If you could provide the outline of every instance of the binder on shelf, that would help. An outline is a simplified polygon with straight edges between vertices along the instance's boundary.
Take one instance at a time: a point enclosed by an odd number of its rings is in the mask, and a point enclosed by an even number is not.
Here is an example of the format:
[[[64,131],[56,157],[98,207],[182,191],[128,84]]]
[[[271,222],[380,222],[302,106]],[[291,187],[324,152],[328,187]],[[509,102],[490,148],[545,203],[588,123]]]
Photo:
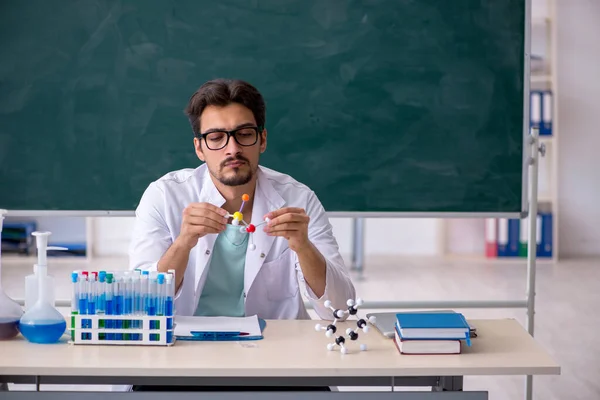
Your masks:
[[[552,135],[552,92],[549,90],[545,90],[547,91],[542,92],[542,115],[540,129],[540,135],[544,135],[547,136]]]
[[[550,90],[530,90],[530,127],[539,129],[540,136],[548,136],[552,135],[553,128],[552,124],[553,116],[553,92]]]
[[[519,257],[527,257],[528,249],[528,235],[529,231],[528,228],[529,220],[529,216],[520,220],[520,230],[519,253]]]
[[[504,218],[499,218],[497,221],[498,226],[497,237],[497,257],[508,257],[508,219]]]
[[[486,257],[491,258],[496,258],[498,255],[498,243],[497,236],[498,238],[497,225],[497,220],[493,218],[487,218],[485,222],[485,238],[486,236],[485,245]]]
[[[520,225],[520,219],[509,219],[508,224],[508,257],[519,257]]]
[[[542,219],[540,214],[538,213],[537,217],[536,218],[536,256],[539,256],[541,247],[541,233]]]
[[[521,219],[508,219],[504,218],[494,219],[486,219],[485,224],[485,256],[488,258],[499,257],[527,257],[528,251],[529,227],[529,217]],[[536,242],[535,246],[536,256],[540,258],[551,258],[553,253],[553,217],[551,209],[541,207],[536,218]]]
[[[498,248],[497,253],[498,257],[518,257],[520,253],[520,229],[521,219],[510,219],[502,218],[498,220]]]
[[[537,90],[532,90],[530,93],[530,128],[536,128],[540,129],[541,122],[542,116],[542,92]]]

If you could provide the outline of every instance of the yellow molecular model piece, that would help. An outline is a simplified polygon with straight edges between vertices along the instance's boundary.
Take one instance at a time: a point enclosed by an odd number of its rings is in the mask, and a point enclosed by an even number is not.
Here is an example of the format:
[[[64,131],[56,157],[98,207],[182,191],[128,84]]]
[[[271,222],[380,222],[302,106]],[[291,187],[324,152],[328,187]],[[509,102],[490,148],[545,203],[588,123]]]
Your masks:
[[[250,250],[255,250],[256,246],[253,242],[252,235],[256,230],[256,228],[264,224],[269,222],[268,218],[262,223],[255,226],[253,224],[249,224],[244,221],[242,211],[245,204],[249,199],[249,195],[245,193],[242,197],[242,204],[239,211],[235,212],[232,214],[227,213],[226,217],[230,217],[233,218],[232,225],[237,226],[241,224],[243,225],[240,229],[241,232],[247,232],[250,236],[250,242],[248,246]]]
[[[243,214],[240,212],[235,212],[233,215],[233,219],[232,224],[235,225],[239,225],[239,223],[243,221]]]

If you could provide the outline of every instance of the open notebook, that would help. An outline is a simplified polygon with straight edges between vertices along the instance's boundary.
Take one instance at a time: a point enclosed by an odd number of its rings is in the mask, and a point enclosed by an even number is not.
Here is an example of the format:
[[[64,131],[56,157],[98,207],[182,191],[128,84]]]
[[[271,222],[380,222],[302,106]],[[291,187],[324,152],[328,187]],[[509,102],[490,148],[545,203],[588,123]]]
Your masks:
[[[255,315],[246,317],[216,317],[194,316],[175,316],[175,322],[174,333],[177,340],[216,341],[221,341],[258,340],[263,338],[262,332],[266,322]]]

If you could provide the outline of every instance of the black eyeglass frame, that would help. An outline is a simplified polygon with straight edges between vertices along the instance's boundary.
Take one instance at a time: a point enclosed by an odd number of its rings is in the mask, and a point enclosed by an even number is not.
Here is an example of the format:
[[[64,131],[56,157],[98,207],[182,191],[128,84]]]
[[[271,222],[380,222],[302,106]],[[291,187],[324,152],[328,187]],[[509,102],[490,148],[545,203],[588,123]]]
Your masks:
[[[241,146],[246,147],[250,147],[255,145],[258,141],[259,134],[263,131],[264,127],[260,126],[243,126],[230,131],[224,130],[218,130],[212,131],[205,133],[198,133],[194,136],[200,140],[204,139],[204,141],[208,149],[215,151],[220,150],[224,148],[228,145],[230,139],[233,135],[234,140]],[[211,148],[208,143],[206,137],[211,134],[216,132],[224,133],[227,135],[227,139],[224,145],[219,148]],[[253,129],[255,132],[255,141],[251,144],[243,144],[238,141],[236,134],[239,131],[244,129]]]

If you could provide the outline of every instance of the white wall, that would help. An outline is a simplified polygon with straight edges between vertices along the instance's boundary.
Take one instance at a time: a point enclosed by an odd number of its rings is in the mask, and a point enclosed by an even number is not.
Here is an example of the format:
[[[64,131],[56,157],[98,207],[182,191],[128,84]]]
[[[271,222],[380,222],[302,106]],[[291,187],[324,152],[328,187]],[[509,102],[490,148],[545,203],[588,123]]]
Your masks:
[[[558,102],[559,144],[559,252],[565,256],[600,255],[600,78],[600,0],[556,0],[557,6]]]

